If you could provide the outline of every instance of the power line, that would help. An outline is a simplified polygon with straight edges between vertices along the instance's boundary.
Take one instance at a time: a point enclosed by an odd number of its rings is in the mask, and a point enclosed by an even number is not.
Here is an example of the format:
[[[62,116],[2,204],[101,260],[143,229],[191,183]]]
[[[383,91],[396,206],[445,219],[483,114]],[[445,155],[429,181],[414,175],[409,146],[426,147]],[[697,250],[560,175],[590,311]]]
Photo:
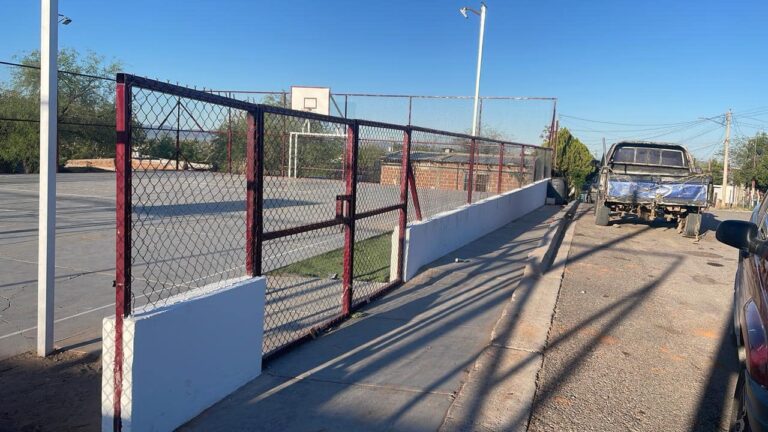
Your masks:
[[[641,138],[641,140],[650,140],[682,132],[689,129],[701,126],[707,120],[701,120],[695,124],[691,125],[682,126],[665,132]]]
[[[605,121],[589,119],[575,116],[566,115],[561,113],[560,116],[563,117],[577,120],[595,123],[614,125],[623,126],[636,126],[640,127],[647,126],[676,126],[688,123],[695,122],[699,120],[679,122],[669,123],[624,123]]]
[[[683,144],[687,141],[691,141],[702,136],[710,133],[715,131],[716,130],[721,129],[721,126],[716,126],[716,127],[706,130],[693,136],[687,137],[677,141],[677,143],[682,145]]]

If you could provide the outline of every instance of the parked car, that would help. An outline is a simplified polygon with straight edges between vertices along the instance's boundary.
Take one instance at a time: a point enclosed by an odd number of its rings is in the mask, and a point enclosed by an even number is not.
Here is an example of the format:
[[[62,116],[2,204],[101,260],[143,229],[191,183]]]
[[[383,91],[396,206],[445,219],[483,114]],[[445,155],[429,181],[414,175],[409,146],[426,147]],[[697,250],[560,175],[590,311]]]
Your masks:
[[[709,204],[711,193],[711,177],[701,173],[695,166],[692,156],[683,146],[665,143],[624,141],[613,144],[603,157],[599,176],[595,209],[595,224],[604,226],[609,224],[611,216],[616,213],[620,216],[632,214],[649,221],[660,218],[677,223],[678,231],[689,237],[698,237],[700,232],[702,212]]]
[[[734,285],[733,328],[737,346],[743,347],[744,358],[735,392],[732,414],[732,431],[768,431],[768,338],[765,331],[768,326],[768,221],[766,215],[768,208],[768,200],[764,200],[752,213],[750,221],[729,220],[721,222],[716,232],[716,236],[719,241],[739,249],[739,259]]]

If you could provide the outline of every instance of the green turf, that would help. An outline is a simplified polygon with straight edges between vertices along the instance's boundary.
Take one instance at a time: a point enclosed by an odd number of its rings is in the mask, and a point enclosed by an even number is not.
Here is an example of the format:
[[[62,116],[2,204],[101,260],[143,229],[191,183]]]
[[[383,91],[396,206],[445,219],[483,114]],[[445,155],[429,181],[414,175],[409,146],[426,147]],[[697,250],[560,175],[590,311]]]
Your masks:
[[[390,273],[391,231],[362,241],[355,242],[354,249],[354,280],[374,282],[388,282]],[[327,278],[331,275],[337,275],[340,279],[343,266],[343,247],[271,271],[267,275],[276,275],[287,274],[314,277]]]

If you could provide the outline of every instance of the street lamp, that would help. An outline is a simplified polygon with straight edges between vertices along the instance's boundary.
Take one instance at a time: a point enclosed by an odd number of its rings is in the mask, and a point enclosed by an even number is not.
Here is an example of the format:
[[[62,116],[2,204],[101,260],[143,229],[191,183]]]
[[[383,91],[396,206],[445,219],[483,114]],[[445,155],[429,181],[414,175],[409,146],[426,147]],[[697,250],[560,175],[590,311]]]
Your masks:
[[[62,14],[57,14],[59,15],[57,16],[61,18],[58,21],[58,23],[60,23],[64,25],[69,25],[72,21],[72,19]]]
[[[465,18],[468,18],[468,12],[472,12],[480,17],[480,30],[476,78],[474,102],[472,130],[472,135],[475,136],[477,131],[478,123],[478,112],[479,92],[482,58],[484,34],[485,20],[487,7],[484,2],[481,2],[481,6],[479,12],[471,8],[465,7],[460,8],[459,11]]]

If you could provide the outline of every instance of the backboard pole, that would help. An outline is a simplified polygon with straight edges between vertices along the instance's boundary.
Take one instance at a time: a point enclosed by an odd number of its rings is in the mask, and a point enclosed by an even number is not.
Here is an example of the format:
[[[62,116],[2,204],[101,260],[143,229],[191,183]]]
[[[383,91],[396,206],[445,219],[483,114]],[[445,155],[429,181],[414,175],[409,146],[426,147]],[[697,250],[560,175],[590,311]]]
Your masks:
[[[40,155],[38,239],[38,297],[37,354],[43,358],[53,351],[53,309],[55,274],[56,183],[57,103],[58,0],[41,0],[41,29],[40,110]]]

